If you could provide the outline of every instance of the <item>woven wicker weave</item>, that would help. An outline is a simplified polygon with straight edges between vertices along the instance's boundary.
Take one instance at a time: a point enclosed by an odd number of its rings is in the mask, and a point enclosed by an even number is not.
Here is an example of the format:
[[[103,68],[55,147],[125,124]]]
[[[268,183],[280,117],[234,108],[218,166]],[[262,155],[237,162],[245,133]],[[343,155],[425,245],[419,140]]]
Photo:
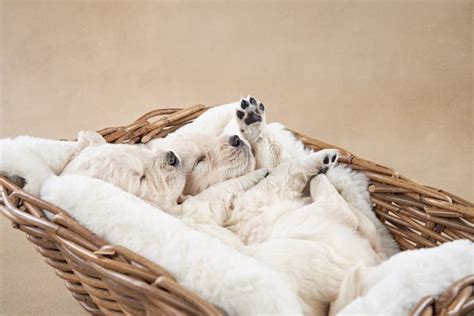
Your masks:
[[[44,257],[47,264],[54,268],[58,277],[64,279],[66,287],[85,309],[92,314],[131,314],[135,315],[176,314],[192,314],[221,315],[220,311],[193,293],[179,285],[165,269],[123,247],[110,245],[105,241],[77,223],[62,210],[25,192],[7,179],[0,177],[0,210],[12,223],[13,227],[22,230],[38,252]],[[372,180],[369,187],[375,211],[403,250],[435,246],[448,241],[459,239],[468,239],[474,242],[474,204],[450,193],[418,184],[400,175],[391,169],[360,158],[339,147],[342,153],[340,161],[366,174]],[[99,131],[109,143],[145,143],[156,137],[162,137],[193,120],[208,109],[201,104],[187,109],[161,109],[147,113],[128,126],[107,128]],[[415,315],[458,315],[474,310],[474,275],[456,282],[440,296],[423,298],[411,312]],[[301,134],[295,133],[307,146],[316,150],[336,147]],[[51,221],[46,218],[43,209],[56,214]]]

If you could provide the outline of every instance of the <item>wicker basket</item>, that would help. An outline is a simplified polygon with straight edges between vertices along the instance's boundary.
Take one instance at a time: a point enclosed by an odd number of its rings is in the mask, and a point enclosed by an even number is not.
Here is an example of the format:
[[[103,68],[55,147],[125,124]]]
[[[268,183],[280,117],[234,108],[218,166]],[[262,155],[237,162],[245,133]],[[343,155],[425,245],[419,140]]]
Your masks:
[[[66,287],[85,309],[92,314],[168,314],[195,314],[220,315],[221,311],[177,283],[171,274],[161,267],[123,247],[111,245],[76,222],[61,209],[27,193],[8,180],[0,177],[0,210],[12,223],[13,227],[22,230],[38,252],[44,257],[47,264],[54,268],[58,277],[64,279]],[[400,175],[393,170],[355,156],[342,148],[341,161],[365,173],[372,180],[369,187],[375,211],[403,250],[435,246],[448,241],[459,239],[468,239],[474,242],[474,204],[450,193],[418,184]],[[128,126],[107,128],[99,131],[110,143],[145,143],[156,137],[162,137],[193,120],[209,108],[198,105],[187,109],[159,109],[144,115]],[[474,275],[457,282],[439,296],[423,298],[411,312],[416,315],[431,315],[435,314],[452,315],[464,314],[474,309]],[[295,132],[307,146],[316,150],[336,147]],[[51,221],[46,218],[43,210],[47,210],[57,215]]]

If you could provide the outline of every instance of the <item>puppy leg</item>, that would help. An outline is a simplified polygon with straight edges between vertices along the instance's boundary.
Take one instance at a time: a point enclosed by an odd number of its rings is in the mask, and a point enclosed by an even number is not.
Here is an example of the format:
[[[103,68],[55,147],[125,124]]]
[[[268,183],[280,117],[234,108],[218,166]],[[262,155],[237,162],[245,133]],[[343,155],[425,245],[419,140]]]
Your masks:
[[[254,98],[250,96],[246,98],[242,98],[239,106],[236,111],[236,115],[238,126],[243,136],[252,144],[256,144],[265,128],[266,124],[265,111],[265,106]]]
[[[339,151],[336,149],[324,149],[310,154],[306,157],[302,159],[302,166],[307,173],[312,176],[320,173],[324,174],[325,173],[336,165],[338,159]]]
[[[364,285],[365,277],[371,268],[358,265],[351,268],[346,274],[340,286],[340,290],[337,299],[331,302],[329,314],[331,316],[335,315],[339,312],[346,306],[358,297],[364,295]]]
[[[362,173],[354,171],[347,167],[340,165],[338,165],[327,172],[326,174],[329,180],[345,200],[356,209],[355,215],[362,220],[365,217],[375,225],[376,233],[380,241],[380,254],[384,256],[389,257],[398,252],[399,252],[399,248],[388,230],[376,216],[372,208],[372,204],[370,200],[370,196],[367,188],[369,183],[368,178]]]
[[[257,163],[257,168],[275,168],[281,161],[281,149],[279,145],[274,143],[271,141],[267,132],[267,126],[265,114],[265,106],[261,102],[250,96],[243,98],[239,106],[236,111],[236,116],[235,125],[244,139],[247,140],[250,144]]]
[[[325,213],[331,218],[354,229],[357,229],[358,225],[358,219],[348,207],[348,205],[343,199],[337,192],[332,184],[328,180],[326,176],[321,174],[312,179],[310,185],[310,190],[313,201],[318,201],[325,202],[324,204],[329,207],[324,209]]]
[[[246,246],[241,248],[241,252],[245,254],[253,257],[269,266],[277,271],[287,274],[297,286],[298,295],[305,304],[312,309],[307,313],[310,315],[326,315],[329,302],[335,300],[338,294],[340,285],[343,280],[345,271],[349,268],[349,264],[342,258],[337,255],[332,248],[322,243],[304,240],[290,239],[275,239],[263,243]]]
[[[305,158],[294,161],[286,161],[280,164],[264,179],[257,185],[240,196],[236,201],[236,209],[247,209],[249,205],[266,205],[271,204],[273,199],[277,198],[281,200],[286,199],[299,199],[303,190],[311,176],[317,174],[319,170],[323,169],[328,170],[337,160],[337,151],[332,149],[329,149],[310,154]]]
[[[229,215],[230,211],[233,207],[233,202],[234,198],[257,184],[261,180],[267,176],[269,172],[267,169],[259,169],[240,177],[228,180],[211,186],[196,196],[188,197],[181,205],[177,205],[173,210],[174,214],[180,214],[182,217],[194,222],[204,224],[213,223],[218,225],[222,225]]]
[[[208,224],[190,224],[191,227],[196,230],[202,232],[219,240],[223,243],[235,249],[239,249],[244,245],[240,239],[228,229],[216,225]]]
[[[314,201],[327,199],[330,196],[334,201],[326,204],[333,206],[332,208],[327,210],[330,215],[340,222],[358,231],[361,235],[367,239],[376,253],[379,254],[380,250],[380,239],[377,234],[376,228],[372,222],[358,209],[344,200],[342,196],[338,193],[333,185],[329,181],[326,175],[319,175],[313,179],[310,186],[311,195]]]

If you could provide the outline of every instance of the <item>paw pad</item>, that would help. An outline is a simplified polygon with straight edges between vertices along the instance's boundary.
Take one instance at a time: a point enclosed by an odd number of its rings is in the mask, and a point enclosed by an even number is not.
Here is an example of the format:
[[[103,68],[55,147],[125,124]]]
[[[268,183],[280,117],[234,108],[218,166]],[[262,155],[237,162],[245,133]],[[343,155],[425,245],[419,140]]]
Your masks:
[[[242,118],[246,115],[245,114],[243,111],[237,110],[237,117],[240,119],[244,119]]]
[[[240,105],[240,109],[237,109],[236,114],[237,118],[245,123],[245,125],[250,125],[258,122],[262,122],[265,108],[263,103],[259,102],[253,97],[250,96],[241,100]]]
[[[333,149],[327,149],[320,151],[320,153],[325,155],[322,158],[322,164],[320,168],[318,173],[320,174],[324,174],[337,163],[338,155],[338,151]]]

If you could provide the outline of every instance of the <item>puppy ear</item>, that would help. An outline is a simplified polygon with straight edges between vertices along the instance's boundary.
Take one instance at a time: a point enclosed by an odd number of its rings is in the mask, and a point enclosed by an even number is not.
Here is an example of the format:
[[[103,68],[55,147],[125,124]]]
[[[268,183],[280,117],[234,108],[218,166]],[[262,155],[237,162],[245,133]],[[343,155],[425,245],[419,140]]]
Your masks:
[[[94,146],[101,145],[106,143],[106,141],[101,135],[96,132],[92,131],[80,131],[78,135],[77,144],[75,150],[71,159],[74,157],[87,147],[90,146]]]
[[[78,144],[82,144],[86,145],[83,147],[86,147],[92,145],[101,145],[106,143],[106,141],[99,133],[92,131],[80,131],[78,135]]]

